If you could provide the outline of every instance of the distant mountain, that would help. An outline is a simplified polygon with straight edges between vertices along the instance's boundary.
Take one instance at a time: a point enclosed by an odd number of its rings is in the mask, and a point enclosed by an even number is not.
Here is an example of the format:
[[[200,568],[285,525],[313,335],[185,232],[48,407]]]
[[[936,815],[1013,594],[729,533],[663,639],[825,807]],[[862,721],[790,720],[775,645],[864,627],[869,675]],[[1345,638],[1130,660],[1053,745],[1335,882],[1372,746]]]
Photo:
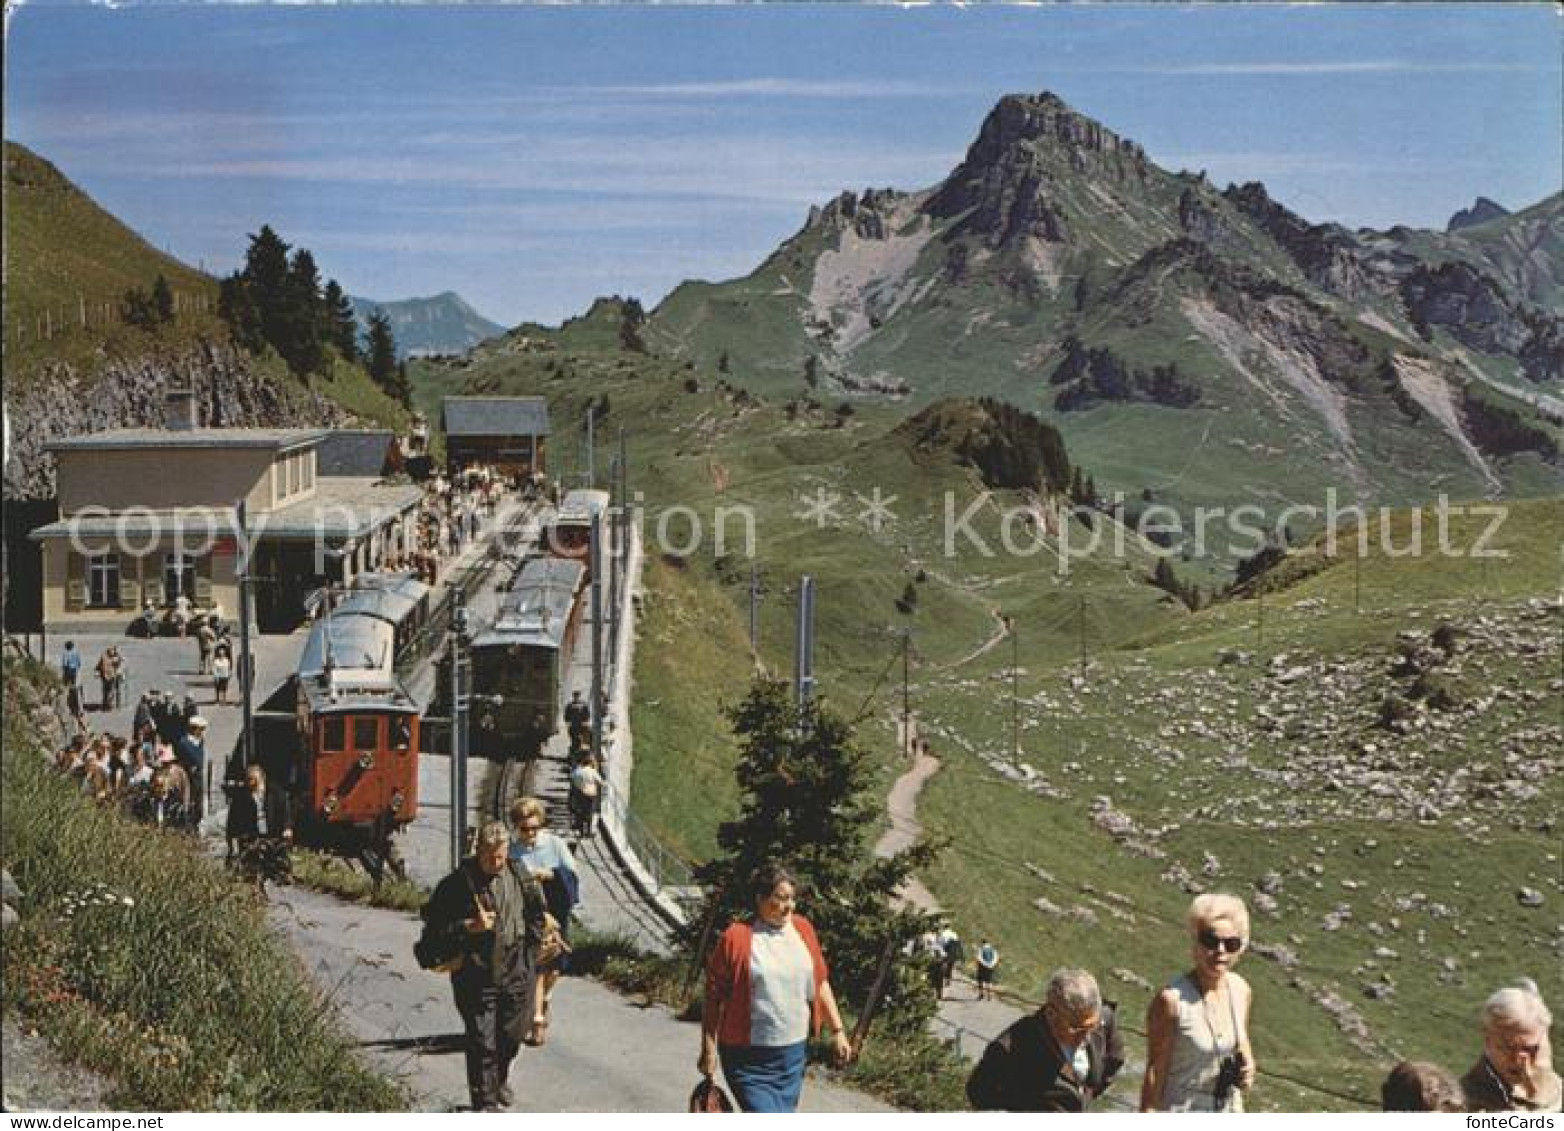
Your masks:
[[[1446,231],[1451,232],[1485,223],[1510,214],[1508,209],[1486,197],[1478,196],[1471,208],[1458,211],[1448,221]]]
[[[1047,94],[1005,96],[990,112],[961,164],[940,184],[922,190],[846,192],[810,213],[804,226],[744,279],[682,284],[652,313],[644,337],[650,349],[719,367],[762,393],[890,397],[917,408],[951,396],[995,396],[1051,419],[1103,487],[1166,490],[1187,502],[1259,497],[1319,500],[1330,486],[1346,497],[1408,502],[1444,490],[1453,495],[1560,490],[1557,447],[1497,445],[1470,397],[1490,398],[1529,435],[1558,438],[1557,421],[1535,420],[1539,409],[1564,418],[1564,322],[1559,313],[1561,198],[1451,234],[1396,229],[1383,234],[1309,222],[1274,200],[1258,182],[1218,191],[1202,174],[1164,171],[1137,145]]]
[[[380,301],[353,296],[351,300],[360,325],[367,332],[369,315],[379,308],[389,317],[400,357],[416,357],[463,354],[480,342],[504,333],[505,328],[483,317],[455,293],[449,291],[431,297],[389,301]]]

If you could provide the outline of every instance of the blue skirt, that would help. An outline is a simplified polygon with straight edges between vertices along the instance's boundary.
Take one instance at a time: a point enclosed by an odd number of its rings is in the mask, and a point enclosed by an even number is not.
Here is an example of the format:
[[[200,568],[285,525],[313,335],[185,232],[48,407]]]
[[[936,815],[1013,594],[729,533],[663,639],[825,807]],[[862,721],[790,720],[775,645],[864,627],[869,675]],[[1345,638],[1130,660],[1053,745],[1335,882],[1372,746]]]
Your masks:
[[[741,1111],[753,1113],[788,1113],[796,1111],[800,1100],[806,1064],[806,1041],[792,1045],[776,1047],[720,1045],[719,1054],[725,1078]]]

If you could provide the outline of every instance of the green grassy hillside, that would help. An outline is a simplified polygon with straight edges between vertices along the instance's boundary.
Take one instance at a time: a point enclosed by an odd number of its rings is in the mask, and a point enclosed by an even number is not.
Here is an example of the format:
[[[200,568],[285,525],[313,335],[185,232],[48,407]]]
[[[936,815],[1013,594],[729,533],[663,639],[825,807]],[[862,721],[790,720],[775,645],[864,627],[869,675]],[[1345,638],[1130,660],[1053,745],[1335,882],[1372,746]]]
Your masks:
[[[1553,998],[1564,992],[1558,959],[1560,759],[1559,548],[1564,538],[1564,503],[1551,498],[1512,504],[1491,540],[1499,558],[1441,556],[1436,512],[1373,514],[1367,557],[1298,552],[1272,571],[1265,596],[1190,613],[1146,583],[1153,559],[1129,538],[1124,561],[1104,551],[1061,573],[1054,555],[984,557],[964,537],[945,555],[946,491],[960,515],[978,492],[975,471],[911,446],[897,407],[862,403],[843,417],[830,404],[768,402],[733,387],[707,368],[612,348],[609,318],[589,348],[572,349],[540,327],[458,365],[415,369],[420,395],[433,405],[441,389],[549,395],[555,472],[578,467],[584,406],[609,400],[598,430],[600,469],[622,424],[652,543],[635,678],[636,808],[672,845],[696,860],[712,852],[716,825],[734,811],[733,750],[720,709],[739,697],[753,668],[747,634],[749,565],[731,521],[726,557],[710,545],[716,507],[752,507],[763,581],[759,659],[774,672],[791,670],[793,588],[802,572],[818,578],[819,687],[881,755],[883,788],[903,769],[892,729],[900,708],[899,630],[912,627],[911,701],[942,764],[919,804],[925,828],[951,845],[926,879],[968,937],[987,933],[1002,949],[1009,986],[1035,996],[1048,970],[1065,961],[1091,965],[1136,1026],[1154,987],[1188,963],[1181,920],[1191,889],[1232,889],[1255,908],[1255,950],[1243,967],[1258,989],[1255,1039],[1264,1074],[1255,1106],[1283,1110],[1353,1108],[1353,1102],[1295,1083],[1314,1081],[1371,1101],[1383,1070],[1401,1054],[1462,1066],[1475,1055],[1473,1011],[1490,990],[1526,972]],[[656,550],[657,518],[672,503],[687,505],[706,527],[700,547]],[[876,531],[857,516],[875,487],[895,496],[896,523]],[[1453,518],[1445,543],[1470,551],[1493,519],[1485,514]],[[971,525],[991,545],[1012,495],[998,492]],[[822,490],[846,501],[822,529],[805,507]],[[894,605],[910,581],[917,598],[910,617]],[[1414,521],[1421,525],[1425,554],[1408,556]],[[1541,909],[1521,905],[1521,888],[1543,895]],[[690,528],[686,514],[667,527],[676,540]],[[1015,636],[1002,634],[998,615],[1014,616]]]
[[[183,1111],[192,1110],[403,1111],[409,1100],[399,1085],[365,1067],[358,1044],[337,1024],[332,996],[313,984],[299,961],[273,933],[255,896],[187,836],[146,827],[85,799],[78,784],[51,769],[52,751],[29,720],[51,717],[61,689],[50,671],[6,648],[0,853],[25,894],[15,901],[21,923],[6,928],[5,1019],[47,1036],[65,1061],[90,1067],[110,1081],[112,1110]]]
[[[155,347],[173,346],[218,334],[216,281],[153,247],[71,184],[51,163],[9,140],[4,145],[5,179],[5,362],[7,379],[25,381],[43,362],[63,362],[79,366],[99,356],[135,356]],[[178,305],[174,323],[152,334],[124,323],[118,312],[127,289],[149,290],[159,273],[170,283]]]

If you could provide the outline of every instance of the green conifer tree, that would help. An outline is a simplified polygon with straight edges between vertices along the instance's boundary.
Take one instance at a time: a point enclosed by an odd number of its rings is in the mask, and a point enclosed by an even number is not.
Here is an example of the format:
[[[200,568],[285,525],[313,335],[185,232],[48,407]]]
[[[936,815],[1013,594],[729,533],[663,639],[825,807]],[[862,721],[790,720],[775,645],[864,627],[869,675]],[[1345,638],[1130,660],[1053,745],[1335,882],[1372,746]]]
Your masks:
[[[356,362],[359,356],[358,324],[351,300],[335,279],[326,283],[324,291],[324,303],[326,326],[326,337],[345,361]]]
[[[218,314],[227,325],[235,343],[241,348],[253,353],[259,353],[266,345],[261,325],[260,314],[250,287],[242,273],[236,272],[221,280],[219,287]]]
[[[267,225],[263,225],[259,233],[251,235],[243,276],[258,315],[261,337],[276,350],[288,334],[289,246]]]
[[[366,361],[370,376],[379,387],[394,395],[393,386],[397,365],[395,341],[389,318],[383,311],[377,308],[368,318],[369,325]]]
[[[156,277],[151,290],[151,303],[158,322],[165,324],[171,324],[175,318],[175,304],[172,290],[165,276],[160,272]]]
[[[719,856],[698,869],[698,878],[708,891],[706,914],[696,919],[686,941],[695,946],[700,928],[710,918],[716,931],[755,912],[748,879],[767,861],[785,862],[801,878],[800,910],[816,928],[833,970],[832,981],[844,1006],[858,1012],[865,1006],[883,954],[897,956],[880,1015],[890,1026],[922,1027],[935,1007],[921,963],[900,953],[903,945],[929,928],[932,917],[906,909],[892,910],[891,898],[914,870],[931,862],[939,849],[925,843],[886,859],[873,857],[869,841],[879,822],[873,768],[866,754],[854,744],[850,725],[826,707],[797,707],[787,683],[760,678],[729,715],[740,751],[736,771],[741,793],[740,814],[718,828]]]

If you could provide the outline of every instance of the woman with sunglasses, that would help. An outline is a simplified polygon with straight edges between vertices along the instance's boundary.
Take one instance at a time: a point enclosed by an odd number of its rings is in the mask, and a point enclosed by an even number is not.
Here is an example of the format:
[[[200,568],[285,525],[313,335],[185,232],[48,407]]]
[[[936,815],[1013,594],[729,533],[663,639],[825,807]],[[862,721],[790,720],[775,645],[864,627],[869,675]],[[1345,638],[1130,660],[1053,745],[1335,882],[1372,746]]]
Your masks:
[[[518,836],[510,848],[510,857],[541,884],[548,912],[558,923],[560,935],[568,941],[570,916],[579,899],[579,879],[573,855],[563,839],[546,828],[546,805],[535,797],[521,797],[512,804],[509,816]],[[546,1043],[552,991],[568,965],[568,954],[538,965],[534,998],[534,1018],[524,1041],[529,1047],[540,1047]]]
[[[1246,981],[1232,972],[1249,940],[1249,914],[1242,900],[1227,894],[1204,894],[1193,900],[1188,913],[1194,968],[1174,980],[1152,1002],[1147,1018],[1148,1052],[1141,1097],[1142,1111],[1243,1112],[1243,1094],[1255,1080],[1255,1063],[1247,1028],[1252,993]]]

